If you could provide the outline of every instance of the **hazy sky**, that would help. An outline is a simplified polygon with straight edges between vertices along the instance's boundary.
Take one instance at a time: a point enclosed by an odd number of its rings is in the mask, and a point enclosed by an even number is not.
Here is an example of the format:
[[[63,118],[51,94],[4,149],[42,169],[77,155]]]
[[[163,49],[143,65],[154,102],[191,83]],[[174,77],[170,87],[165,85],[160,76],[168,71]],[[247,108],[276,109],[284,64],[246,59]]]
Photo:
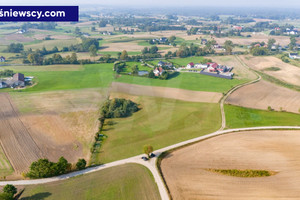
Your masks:
[[[131,5],[140,6],[149,6],[154,7],[158,6],[163,6],[165,7],[169,5],[178,6],[184,6],[188,7],[199,6],[212,6],[243,7],[283,7],[300,8],[300,0],[0,0],[0,5],[78,5],[87,4],[110,5],[126,5],[133,6]]]

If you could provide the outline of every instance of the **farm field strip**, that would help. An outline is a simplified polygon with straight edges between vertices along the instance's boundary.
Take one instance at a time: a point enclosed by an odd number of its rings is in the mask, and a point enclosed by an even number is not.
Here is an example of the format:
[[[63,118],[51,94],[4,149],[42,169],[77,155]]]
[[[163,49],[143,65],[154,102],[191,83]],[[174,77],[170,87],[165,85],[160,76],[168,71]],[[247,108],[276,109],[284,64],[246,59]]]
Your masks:
[[[5,93],[0,93],[0,100],[2,104],[0,108],[0,139],[1,145],[10,162],[12,166],[16,172],[22,172],[28,169],[31,163],[36,160],[43,157],[43,155],[41,151],[35,142],[32,138],[29,132],[22,122],[19,118],[18,113],[12,103],[9,95]]]
[[[110,91],[113,92],[117,92],[124,93],[132,95],[145,96],[150,96],[166,98],[175,99],[184,101],[197,102],[218,103],[222,96],[222,93],[212,92],[194,91],[174,88],[160,87],[150,86],[146,86],[131,84],[115,82],[113,82]]]
[[[262,80],[258,82],[250,85],[240,88],[235,91],[226,99],[226,103],[245,107],[258,109],[262,109],[266,110],[270,105],[273,110],[274,109],[278,111],[282,110],[290,112],[299,113],[300,105],[300,93],[283,87],[278,86],[274,84]]]

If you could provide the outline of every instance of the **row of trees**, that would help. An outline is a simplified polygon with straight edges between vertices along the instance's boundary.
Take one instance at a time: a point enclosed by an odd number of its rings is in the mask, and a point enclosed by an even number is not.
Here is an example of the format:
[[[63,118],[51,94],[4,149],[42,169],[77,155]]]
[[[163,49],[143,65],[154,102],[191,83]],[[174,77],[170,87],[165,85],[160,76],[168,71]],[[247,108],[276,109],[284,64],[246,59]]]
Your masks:
[[[60,175],[72,171],[72,166],[64,157],[60,157],[57,163],[53,162],[52,162],[47,159],[40,159],[36,161],[31,164],[29,172],[26,175],[26,177],[35,178],[45,178]],[[76,169],[80,170],[85,168],[86,166],[86,161],[83,159],[79,159],[77,163],[76,164]]]
[[[14,74],[13,70],[2,70],[4,71],[0,71],[0,77],[10,77],[14,75]]]

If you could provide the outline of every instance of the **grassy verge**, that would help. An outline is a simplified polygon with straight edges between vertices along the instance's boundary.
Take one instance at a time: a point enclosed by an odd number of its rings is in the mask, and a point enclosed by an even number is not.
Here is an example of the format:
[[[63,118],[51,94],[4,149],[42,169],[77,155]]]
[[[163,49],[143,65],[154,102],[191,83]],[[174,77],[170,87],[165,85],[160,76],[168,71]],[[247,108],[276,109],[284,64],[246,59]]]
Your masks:
[[[218,173],[230,176],[241,177],[248,177],[246,178],[253,177],[265,177],[273,175],[275,175],[275,172],[273,172],[265,170],[252,170],[246,169],[248,170],[229,169],[206,169],[209,171]]]
[[[155,199],[160,199],[160,196],[152,175],[148,169],[143,166],[135,164],[126,164],[123,165],[106,169],[96,172],[72,178],[67,180],[44,184],[28,186],[25,187],[25,190],[20,199],[22,200],[37,199],[61,200],[66,199],[78,200],[87,199],[100,199],[107,200],[116,199],[125,200],[130,199],[134,200]]]
[[[105,163],[133,156],[138,155],[143,153],[143,147],[146,143],[152,145],[155,150],[173,144],[200,136],[215,131],[220,127],[221,121],[220,109],[218,104],[184,102],[171,99],[167,99],[141,96],[142,97],[132,97],[134,102],[140,104],[141,110],[129,117],[110,120],[106,120],[102,133],[108,136],[104,142],[99,155],[99,159],[101,163]],[[130,98],[129,94],[128,96],[122,96],[122,98]]]
[[[241,107],[230,105],[224,105],[225,112],[226,116],[226,124],[227,128],[240,128],[244,127],[265,126],[300,126],[300,115],[298,114],[283,112],[271,111],[267,111],[255,109]]]

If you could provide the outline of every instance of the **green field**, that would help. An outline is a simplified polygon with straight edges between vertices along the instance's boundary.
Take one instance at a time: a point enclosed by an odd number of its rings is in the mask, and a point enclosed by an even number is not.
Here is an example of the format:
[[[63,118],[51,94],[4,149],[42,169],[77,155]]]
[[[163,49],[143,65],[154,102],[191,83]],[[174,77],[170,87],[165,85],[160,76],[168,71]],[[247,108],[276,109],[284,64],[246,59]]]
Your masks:
[[[225,92],[226,92],[236,85],[246,82],[248,81],[245,79],[237,80],[239,79],[231,79],[231,80],[213,77],[205,75],[202,75],[198,73],[181,73],[176,77],[172,78],[168,80],[152,79],[142,77],[132,76],[123,75],[116,80],[118,82],[150,86],[156,86],[176,88],[191,90],[198,91]]]
[[[158,98],[152,97],[139,96],[134,98],[133,101],[139,104],[141,108],[141,110],[133,114],[131,117],[106,120],[103,133],[108,136],[100,150],[99,159],[101,163],[105,163],[141,154],[143,153],[143,145],[148,144],[153,145],[154,149],[158,149],[170,145],[216,131],[221,126],[221,116],[219,106],[218,104],[185,102],[171,99]],[[114,125],[108,125],[108,121],[112,121]],[[122,98],[128,98],[131,96],[123,95]]]
[[[245,79],[240,80],[236,79],[229,80],[193,73],[181,73],[177,76],[168,80],[152,79],[134,76],[122,75],[117,79],[114,79],[113,64],[108,64],[91,64],[82,66],[78,65],[64,65],[42,66],[7,66],[2,69],[12,69],[16,72],[24,73],[27,76],[32,76],[36,77],[37,85],[31,88],[28,88],[22,91],[42,91],[61,90],[72,89],[91,88],[108,87],[112,81],[128,83],[151,86],[156,86],[176,88],[199,91],[226,92],[236,85],[248,81]],[[140,65],[140,70],[148,69],[148,67],[143,67]],[[140,64],[134,62],[127,62],[130,64]]]
[[[14,171],[9,162],[2,149],[1,147],[0,149],[0,180],[2,180],[9,175],[11,175],[13,172]]]
[[[84,65],[83,70],[69,71],[54,71],[49,68],[49,71],[28,71],[28,69],[23,71],[17,71],[23,73],[27,76],[32,76],[37,77],[36,80],[38,83],[37,85],[31,88],[26,89],[25,91],[40,91],[63,90],[72,89],[93,88],[108,87],[113,80],[113,64],[98,64],[94,65]],[[43,67],[49,67],[47,66],[41,66]],[[57,67],[53,66],[57,69]]]
[[[226,117],[226,124],[227,128],[240,128],[244,127],[267,126],[300,126],[300,115],[298,114],[284,112],[268,111],[253,109],[235,106],[230,105],[226,105],[224,106]]]
[[[44,184],[28,186],[25,187],[25,190],[20,199],[21,200],[63,200],[67,199],[74,200],[81,200],[86,199],[93,200],[110,200],[114,199],[123,200],[147,200],[160,199],[160,196],[152,175],[148,169],[143,166],[136,164],[126,164],[119,166],[110,168],[77,177],[71,178],[67,180]]]
[[[196,64],[196,63],[200,63],[203,62],[204,58],[205,57],[196,57],[198,56],[194,57],[180,58],[171,59],[170,61],[174,63],[175,64],[182,66],[186,66],[187,64],[192,62]]]
[[[112,56],[113,57],[117,57],[119,52],[120,53],[122,52],[114,51],[98,51],[98,54],[108,55],[108,54]],[[138,51],[127,51],[128,55],[131,55],[129,56],[134,55],[138,55],[142,53]]]
[[[51,49],[56,46],[60,51],[63,47],[67,47],[71,45],[79,44],[80,43],[80,39],[67,39],[65,40],[43,40],[42,42],[31,44],[25,45],[24,48],[25,50],[31,48],[34,50],[38,49],[42,49],[44,46],[47,50],[51,50]]]

